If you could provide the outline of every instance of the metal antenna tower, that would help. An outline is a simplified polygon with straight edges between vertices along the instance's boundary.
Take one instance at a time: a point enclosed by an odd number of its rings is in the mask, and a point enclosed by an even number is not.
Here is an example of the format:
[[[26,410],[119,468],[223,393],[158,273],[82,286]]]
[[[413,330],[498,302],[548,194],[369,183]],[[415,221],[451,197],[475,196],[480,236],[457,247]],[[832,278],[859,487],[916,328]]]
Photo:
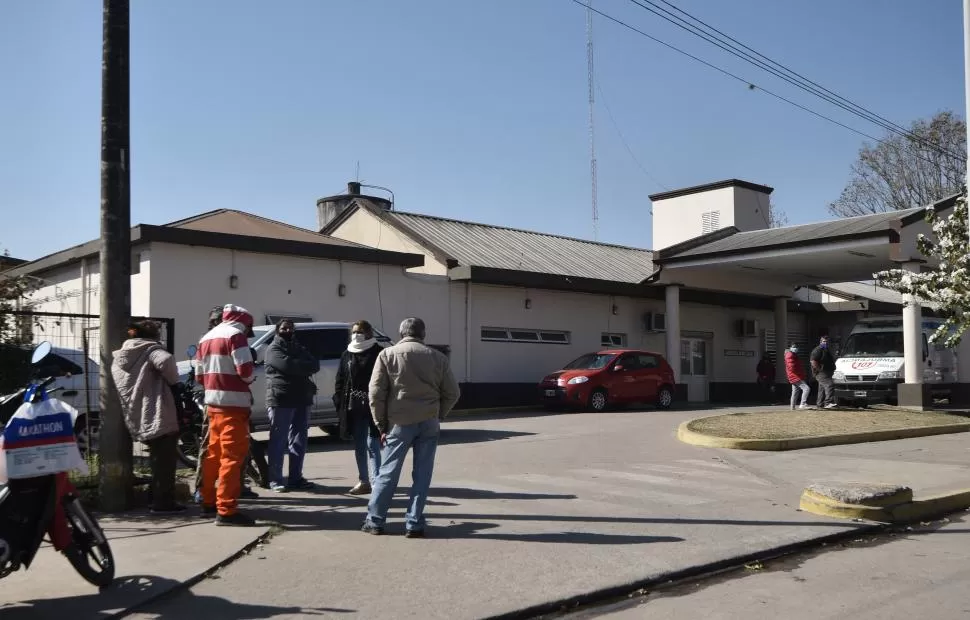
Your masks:
[[[593,232],[594,240],[598,240],[598,224],[599,220],[597,198],[597,163],[595,151],[595,131],[594,118],[595,96],[593,32],[593,21],[592,0],[586,0],[587,12],[586,29],[587,47],[588,83],[588,102],[589,108],[588,117],[591,185],[591,197]]]

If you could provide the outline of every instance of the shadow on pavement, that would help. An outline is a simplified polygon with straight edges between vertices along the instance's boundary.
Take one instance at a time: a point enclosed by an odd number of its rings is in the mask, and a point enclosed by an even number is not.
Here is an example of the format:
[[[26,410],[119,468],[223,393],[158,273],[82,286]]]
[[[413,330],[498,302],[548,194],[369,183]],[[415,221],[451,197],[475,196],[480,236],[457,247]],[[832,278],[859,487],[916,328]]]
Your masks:
[[[478,533],[482,530],[493,529],[500,526],[495,523],[467,521],[429,529],[429,536],[442,539],[483,539],[519,542],[558,543],[604,545],[620,545],[671,542],[684,542],[685,538],[670,536],[658,536],[611,534],[602,534],[591,532],[544,532],[519,534],[511,533]]]
[[[443,426],[439,438],[439,445],[483,443],[518,437],[533,436],[537,433],[515,431],[463,428],[458,428]],[[340,440],[337,436],[324,436],[310,437],[308,441],[308,453],[317,453],[341,450],[353,450],[354,444],[352,440]]]
[[[178,581],[154,576],[140,575],[118,578],[112,586],[87,595],[41,599],[0,605],[0,616],[5,620],[32,620],[62,618],[87,618],[112,617],[124,610],[131,609],[158,597],[166,597],[181,585]],[[262,619],[284,614],[306,616],[329,614],[354,613],[355,610],[335,608],[311,608],[240,604],[217,597],[196,595],[190,590],[186,590],[170,598],[164,598],[152,605],[157,610],[140,612],[146,618],[169,619],[196,618],[236,620]]]

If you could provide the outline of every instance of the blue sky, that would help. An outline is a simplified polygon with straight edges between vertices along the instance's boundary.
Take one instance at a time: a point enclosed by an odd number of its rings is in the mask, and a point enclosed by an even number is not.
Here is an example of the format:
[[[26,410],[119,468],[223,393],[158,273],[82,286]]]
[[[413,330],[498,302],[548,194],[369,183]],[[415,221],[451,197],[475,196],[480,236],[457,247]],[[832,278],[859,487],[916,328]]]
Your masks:
[[[163,223],[217,208],[237,208],[313,229],[316,198],[341,192],[360,161],[361,181],[393,188],[398,209],[589,238],[592,234],[589,193],[584,10],[568,0],[291,0],[280,2],[244,0],[132,2],[132,223]],[[598,107],[600,240],[647,248],[651,238],[648,193],[734,177],[775,186],[775,200],[794,223],[827,219],[826,205],[840,194],[863,138],[755,91],[603,19],[595,19],[596,69],[602,95]],[[99,226],[101,3],[94,0],[38,0],[0,3],[0,70],[4,85],[0,105],[0,246],[18,257],[35,258],[97,237]],[[819,0],[799,3],[770,0],[676,0],[682,8],[832,90],[902,125],[948,108],[963,114],[962,16],[960,2],[893,0]],[[624,0],[595,0],[594,6],[753,81],[879,137],[880,130],[731,57]],[[629,154],[603,104],[604,99],[629,146],[650,176],[644,174]]]

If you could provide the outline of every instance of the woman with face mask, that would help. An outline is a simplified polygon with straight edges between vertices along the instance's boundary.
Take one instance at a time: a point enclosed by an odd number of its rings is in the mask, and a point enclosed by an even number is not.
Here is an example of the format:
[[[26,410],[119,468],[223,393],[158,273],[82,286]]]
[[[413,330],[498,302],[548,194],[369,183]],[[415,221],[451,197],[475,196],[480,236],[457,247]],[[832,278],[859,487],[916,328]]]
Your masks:
[[[319,361],[296,340],[294,324],[291,320],[283,319],[277,324],[275,337],[269,348],[265,358],[267,395],[266,400],[271,425],[268,450],[268,465],[271,491],[284,492],[291,489],[306,490],[313,488],[313,484],[304,478],[302,473],[308,434],[308,411],[316,391],[312,378],[320,369]],[[285,486],[283,479],[283,461],[285,453],[289,455],[289,474]]]
[[[371,416],[368,392],[371,375],[381,348],[374,337],[372,325],[362,319],[351,326],[351,341],[342,356],[336,378],[334,394],[334,402],[339,414],[342,438],[351,433],[354,439],[359,481],[350,491],[350,495],[365,495],[371,492],[373,477],[379,472],[381,460],[380,434]]]

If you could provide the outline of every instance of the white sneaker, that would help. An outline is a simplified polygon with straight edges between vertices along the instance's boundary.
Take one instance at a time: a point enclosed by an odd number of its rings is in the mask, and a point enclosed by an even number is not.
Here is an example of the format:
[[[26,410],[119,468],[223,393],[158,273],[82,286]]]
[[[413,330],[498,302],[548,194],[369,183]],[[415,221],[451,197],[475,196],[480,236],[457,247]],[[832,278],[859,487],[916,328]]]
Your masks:
[[[838,407],[838,405],[834,403],[832,403],[825,405],[824,409],[834,409]]]
[[[801,410],[806,410],[813,409],[813,407],[812,407],[807,404],[802,404],[797,408]]]

